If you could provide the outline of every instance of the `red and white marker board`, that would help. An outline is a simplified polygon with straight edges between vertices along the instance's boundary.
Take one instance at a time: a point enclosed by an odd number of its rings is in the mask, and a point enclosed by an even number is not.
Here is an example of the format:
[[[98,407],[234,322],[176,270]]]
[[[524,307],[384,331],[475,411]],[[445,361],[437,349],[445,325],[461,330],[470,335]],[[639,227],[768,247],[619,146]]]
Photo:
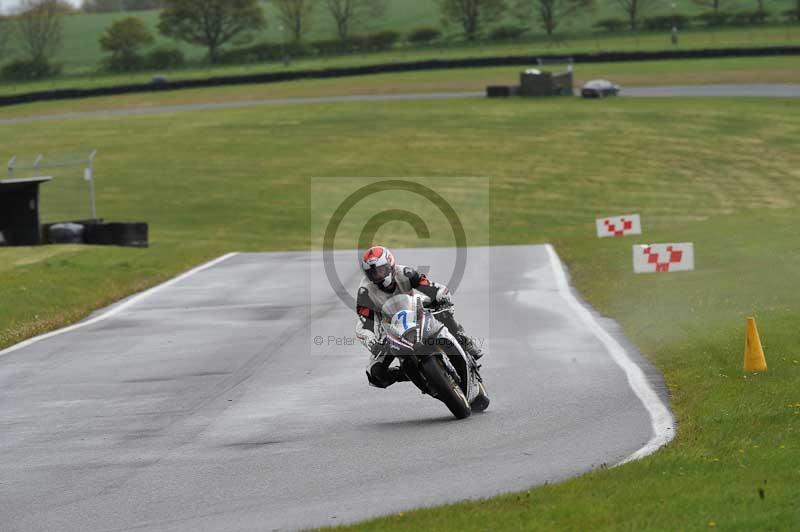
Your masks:
[[[673,272],[694,270],[694,252],[692,243],[672,243],[666,244],[633,245],[633,264],[635,273]]]
[[[642,235],[640,215],[636,214],[630,215],[624,215],[601,218],[596,220],[597,235],[599,238],[612,237],[617,237],[631,235]]]

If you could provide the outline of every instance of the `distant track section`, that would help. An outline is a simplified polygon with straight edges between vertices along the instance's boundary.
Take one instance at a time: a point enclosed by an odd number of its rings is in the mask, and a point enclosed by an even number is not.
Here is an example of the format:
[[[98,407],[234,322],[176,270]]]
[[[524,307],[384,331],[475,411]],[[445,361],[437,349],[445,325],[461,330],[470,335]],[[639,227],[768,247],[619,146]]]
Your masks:
[[[299,98],[284,98],[221,102],[214,102],[97,110],[91,111],[34,115],[0,119],[0,125],[11,125],[25,123],[116,116],[139,116],[160,114],[272,106],[343,103],[352,102],[375,102],[445,100],[476,98],[481,98],[486,95],[483,91],[383,94],[339,95]],[[800,97],[800,84],[718,84],[712,85],[647,87],[623,87],[620,95],[626,97],[773,97],[796,98]]]
[[[0,106],[4,106],[44,101],[77,99],[101,96],[234,85],[261,84],[307,79],[318,79],[419,71],[500,66],[520,66],[536,64],[540,61],[551,62],[571,59],[577,63],[591,63],[706,58],[800,55],[800,46],[721,48],[688,50],[609,52],[574,54],[525,55],[402,62],[336,68],[300,70],[231,76],[220,76],[207,78],[120,85],[104,87],[59,89],[4,96],[0,96]]]

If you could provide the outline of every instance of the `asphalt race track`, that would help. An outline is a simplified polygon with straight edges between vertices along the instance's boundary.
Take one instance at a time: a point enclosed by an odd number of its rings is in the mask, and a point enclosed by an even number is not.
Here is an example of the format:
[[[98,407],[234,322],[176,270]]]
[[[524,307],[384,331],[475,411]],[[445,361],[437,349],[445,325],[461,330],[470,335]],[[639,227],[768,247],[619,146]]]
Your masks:
[[[366,351],[359,345],[314,346],[311,332],[351,339],[355,315],[329,291],[327,296],[312,296],[311,284],[324,283],[320,260],[309,253],[238,254],[226,257],[98,313],[83,323],[0,353],[0,528],[4,531],[235,530],[282,530],[347,522],[421,506],[486,496],[560,479],[651,451],[671,438],[673,418],[665,406],[662,379],[634,352],[626,351],[612,323],[592,316],[571,294],[554,252],[544,245],[470,249],[464,279],[456,293],[458,315],[473,336],[487,339],[483,373],[493,402],[488,411],[457,422],[441,403],[421,394],[408,382],[384,391],[368,387],[364,374]],[[405,264],[430,264],[432,277],[449,278],[452,249],[395,250]],[[347,288],[356,285],[357,270],[343,278]]]
[[[348,102],[378,102],[480,98],[485,97],[485,92],[448,92],[393,94],[369,94],[313,97],[301,98],[280,98],[244,101],[239,101],[187,104],[162,105],[78,112],[34,115],[0,119],[0,125],[10,125],[24,123],[97,117],[132,116],[212,110],[236,109],[255,107],[313,104],[330,104]],[[699,85],[648,87],[622,87],[620,96],[649,97],[777,97],[796,98],[800,97],[800,84],[711,84]]]
[[[761,97],[794,98],[800,97],[800,84],[709,84],[707,85],[684,85],[645,87],[623,87],[620,94],[624,96],[647,97]]]

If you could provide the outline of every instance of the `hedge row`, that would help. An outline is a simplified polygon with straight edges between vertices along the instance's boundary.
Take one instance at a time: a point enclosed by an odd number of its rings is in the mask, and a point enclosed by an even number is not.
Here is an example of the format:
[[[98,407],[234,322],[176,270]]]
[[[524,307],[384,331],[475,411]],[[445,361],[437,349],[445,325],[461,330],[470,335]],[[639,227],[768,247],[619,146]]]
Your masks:
[[[185,57],[182,51],[177,48],[157,48],[144,55],[133,54],[122,57],[108,57],[103,62],[103,67],[110,72],[132,72],[146,70],[166,70],[178,68],[185,64]]]
[[[681,30],[692,25],[706,27],[739,26],[758,25],[766,23],[772,14],[765,10],[744,10],[736,12],[710,11],[691,17],[679,13],[673,14],[656,16],[644,19],[640,24],[641,28],[648,31],[663,30],[669,30],[674,26]],[[621,32],[630,29],[629,20],[617,18],[609,18],[594,22],[594,27],[610,32]],[[787,21],[798,21],[798,12],[794,9],[790,9],[780,13]]]
[[[176,48],[156,48],[144,56],[133,54],[123,57],[110,57],[104,60],[104,69],[113,72],[132,72],[142,70],[165,70],[178,68],[185,63],[185,58],[182,52]],[[20,59],[7,64],[0,68],[0,79],[12,82],[22,82],[53,78],[61,73],[61,66],[44,60],[30,60]]]
[[[40,101],[73,99],[154,91],[250,84],[261,84],[306,79],[318,79],[376,74],[463,68],[475,68],[497,66],[527,66],[543,62],[566,62],[571,60],[578,64],[585,63],[638,61],[698,58],[745,57],[764,56],[800,55],[800,46],[731,48],[713,49],[590,53],[573,55],[517,56],[494,57],[390,63],[365,66],[279,72],[185,80],[171,82],[162,78],[156,79],[151,83],[121,85],[87,89],[60,89],[0,97],[0,106],[12,105]]]
[[[293,58],[340,55],[353,53],[378,52],[393,49],[401,39],[401,34],[395,31],[388,30],[362,36],[353,36],[343,39],[322,40],[308,43],[298,42],[280,43],[266,42],[225,51],[219,55],[218,62],[224,64],[242,64],[286,60]],[[510,25],[504,25],[493,29],[487,37],[492,41],[505,41],[518,39],[530,29],[526,28]],[[413,44],[429,44],[441,38],[442,34],[439,29],[422,27],[412,31],[404,39]]]
[[[339,39],[315,41],[308,43],[279,43],[263,42],[255,45],[224,51],[217,61],[224,64],[241,64],[288,60],[292,58],[319,56],[327,56],[391,50],[401,39],[401,34],[395,31],[389,30],[362,36],[353,36],[343,40]],[[681,14],[662,15],[647,18],[642,21],[641,26],[645,31],[658,31],[669,30],[674,26],[681,30],[694,24],[709,27],[729,25],[749,25],[765,23],[770,12],[755,10],[746,10],[734,13],[710,12],[691,17]],[[520,39],[530,28],[508,25],[503,25],[492,29],[488,36],[489,41],[506,41]],[[442,35],[439,29],[422,27],[412,31],[404,39],[413,44],[426,44],[440,39]],[[628,30],[629,22],[623,19],[612,18],[599,21],[594,26],[610,32],[618,32]],[[797,20],[797,15],[792,9],[783,13],[787,18]]]
[[[352,36],[345,39],[338,39],[318,41],[307,43],[276,43],[264,42],[249,46],[225,51],[220,54],[217,61],[223,64],[235,64],[277,61],[292,58],[315,56],[341,55],[351,53],[376,52],[392,49],[401,37],[397,31],[388,30],[364,36]]]
[[[0,70],[0,79],[8,81],[21,82],[48,78],[58,76],[61,71],[61,67],[40,59],[41,60],[15,60],[3,66]]]

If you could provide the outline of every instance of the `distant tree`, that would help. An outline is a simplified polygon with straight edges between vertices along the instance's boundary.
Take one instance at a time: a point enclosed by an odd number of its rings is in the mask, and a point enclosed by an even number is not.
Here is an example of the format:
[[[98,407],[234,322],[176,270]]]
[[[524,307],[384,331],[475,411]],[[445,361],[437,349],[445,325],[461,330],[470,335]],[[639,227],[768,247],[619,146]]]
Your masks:
[[[104,33],[100,36],[99,41],[102,50],[111,54],[107,65],[113,70],[121,71],[138,69],[142,62],[139,52],[140,48],[153,43],[153,37],[141,19],[134,17],[128,17],[117,21],[107,28]]]
[[[715,13],[719,13],[723,9],[729,4],[729,0],[693,0],[693,3],[697,5],[702,7],[709,8]]]
[[[386,7],[385,0],[325,0],[328,10],[336,25],[338,37],[344,41],[349,37],[354,29],[369,20],[379,18],[385,13]]]
[[[68,0],[52,0],[53,5],[55,10],[59,11],[63,15],[68,15],[75,14],[79,12],[78,8],[72,3]],[[22,2],[23,6],[26,2]]]
[[[537,20],[548,36],[552,36],[557,27],[564,19],[574,15],[578,12],[592,7],[593,0],[517,0],[514,11],[523,20],[529,20],[534,17]]]
[[[263,12],[258,0],[165,0],[165,8],[160,14],[158,27],[160,32],[166,36],[193,44],[207,47],[209,60],[213,63],[217,60],[220,48],[233,39],[249,36],[250,32],[262,29],[266,24]]]
[[[123,4],[122,0],[84,0],[82,7],[83,11],[90,13],[101,13],[118,12],[123,10]]]
[[[4,56],[6,46],[7,46],[10,31],[10,27],[6,17],[0,16],[0,57]]]
[[[794,7],[783,11],[782,14],[786,16],[788,21],[800,22],[800,0],[795,0]]]
[[[462,28],[466,39],[471,41],[476,39],[480,33],[483,26],[499,20],[505,12],[506,5],[504,0],[438,0],[444,24],[452,23],[459,24]]]
[[[122,0],[122,8],[126,11],[141,11],[161,9],[165,6],[165,0]]]
[[[84,0],[82,7],[83,11],[91,13],[104,13],[126,11],[141,11],[158,9],[162,9],[165,4],[165,0]]]
[[[637,28],[639,20],[647,10],[648,10],[659,0],[616,0],[617,4],[622,8],[625,13],[628,20],[629,28],[634,31]]]
[[[25,0],[22,4],[21,9],[14,19],[14,26],[17,43],[22,52],[31,62],[45,64],[49,64],[51,58],[57,51],[62,41],[63,33],[63,17],[66,11],[63,2],[56,0]]]
[[[315,4],[315,0],[271,0],[278,10],[278,17],[281,23],[287,30],[291,36],[293,42],[297,43],[302,40],[302,36],[310,30],[311,26],[313,9]]]

